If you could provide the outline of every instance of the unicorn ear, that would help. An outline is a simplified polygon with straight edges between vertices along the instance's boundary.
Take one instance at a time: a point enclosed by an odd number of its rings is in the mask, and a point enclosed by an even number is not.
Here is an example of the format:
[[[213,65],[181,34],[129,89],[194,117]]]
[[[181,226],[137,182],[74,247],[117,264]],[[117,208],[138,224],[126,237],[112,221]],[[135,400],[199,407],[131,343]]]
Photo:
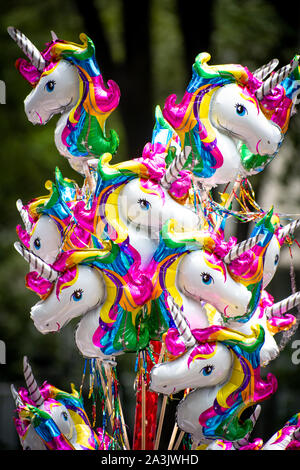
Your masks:
[[[30,233],[32,229],[32,224],[30,220],[29,219],[28,213],[24,208],[21,199],[18,199],[16,203],[16,206],[19,212],[25,227],[27,233]]]
[[[47,64],[45,60],[40,52],[27,37],[16,28],[9,26],[7,30],[9,34],[16,43],[29,59],[32,64],[39,72],[43,71]]]
[[[15,388],[15,387],[12,383],[10,388],[13,397],[17,408],[22,406],[24,405],[23,401],[21,397]]]

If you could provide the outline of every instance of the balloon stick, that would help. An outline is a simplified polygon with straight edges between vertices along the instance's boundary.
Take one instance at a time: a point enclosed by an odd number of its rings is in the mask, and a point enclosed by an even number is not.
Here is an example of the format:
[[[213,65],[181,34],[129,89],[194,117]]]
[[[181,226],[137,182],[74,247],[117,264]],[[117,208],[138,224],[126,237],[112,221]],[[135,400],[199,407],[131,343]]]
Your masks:
[[[127,450],[130,450],[130,446],[128,437],[127,432],[126,424],[125,421],[123,411],[119,394],[118,395],[118,403],[119,405],[121,422],[124,436],[124,439]]]

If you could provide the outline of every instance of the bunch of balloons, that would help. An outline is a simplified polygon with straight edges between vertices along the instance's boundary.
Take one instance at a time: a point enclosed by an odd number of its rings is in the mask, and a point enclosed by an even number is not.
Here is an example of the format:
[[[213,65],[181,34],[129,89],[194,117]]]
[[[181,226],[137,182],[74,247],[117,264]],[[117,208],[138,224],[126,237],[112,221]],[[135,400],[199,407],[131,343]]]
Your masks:
[[[163,108],[156,106],[154,132],[139,156],[115,165],[112,160],[120,142],[115,129],[106,132],[106,121],[119,104],[121,90],[112,79],[105,84],[96,59],[93,41],[84,34],[80,35],[81,44],[58,39],[55,34],[41,53],[19,30],[9,26],[8,32],[27,57],[16,61],[17,69],[33,88],[25,100],[25,113],[32,124],[46,124],[55,114],[60,114],[55,131],[55,145],[83,180],[82,185],[67,178],[56,167],[54,181],[46,181],[47,196],[34,198],[25,204],[19,199],[16,204],[24,225],[17,225],[19,240],[14,247],[30,265],[25,284],[41,298],[31,309],[30,316],[37,330],[44,334],[58,331],[74,318],[80,318],[75,334],[75,342],[79,352],[90,364],[93,380],[103,385],[103,415],[115,415],[110,436],[104,426],[96,433],[84,417],[80,393],[66,394],[48,385],[34,391],[13,392],[18,408],[17,429],[23,444],[26,429],[48,449],[67,448],[130,448],[119,397],[116,370],[119,354],[136,353],[136,385],[137,405],[133,449],[158,449],[166,398],[183,390],[184,395],[177,408],[174,432],[181,431],[176,444],[168,447],[176,449],[185,435],[187,445],[194,449],[297,448],[299,434],[298,415],[290,420],[281,432],[264,445],[261,439],[250,443],[250,436],[259,414],[260,404],[276,392],[277,382],[273,373],[262,378],[261,369],[280,354],[280,349],[273,336],[282,331],[292,331],[298,321],[289,311],[300,303],[300,293],[292,292],[288,298],[277,301],[265,290],[276,272],[282,247],[293,242],[300,221],[294,220],[283,226],[273,207],[264,211],[257,203],[248,178],[262,171],[277,155],[294,112],[299,90],[299,56],[295,56],[289,65],[279,68],[276,58],[252,73],[241,64],[210,65],[210,54],[202,53],[195,58],[191,79],[179,105],[174,94],[168,97]],[[249,238],[242,241],[227,234],[229,218],[253,226]],[[75,430],[69,440],[68,435],[78,416],[84,419],[89,439],[78,443]],[[47,399],[58,400],[65,423],[48,414]],[[156,421],[158,394],[164,395],[158,427]],[[225,185],[219,202],[213,197],[212,188]],[[69,399],[78,402],[69,418]],[[50,434],[46,425],[50,418],[54,423]]]

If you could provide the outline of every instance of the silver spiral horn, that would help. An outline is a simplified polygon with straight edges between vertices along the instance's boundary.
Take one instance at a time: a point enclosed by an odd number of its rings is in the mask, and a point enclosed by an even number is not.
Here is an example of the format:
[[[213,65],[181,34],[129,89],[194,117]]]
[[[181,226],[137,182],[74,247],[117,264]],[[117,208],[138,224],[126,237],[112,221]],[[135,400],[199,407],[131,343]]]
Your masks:
[[[279,60],[275,58],[266,64],[262,66],[253,72],[253,76],[259,80],[263,80],[276,68],[279,63]]]
[[[40,258],[29,250],[19,242],[14,242],[14,246],[17,252],[30,264],[33,269],[38,272],[40,276],[52,282],[56,280],[61,274],[60,272],[54,269]]]
[[[180,335],[184,342],[186,347],[188,348],[193,347],[196,343],[196,339],[194,338],[185,318],[182,313],[181,309],[179,307],[175,302],[173,298],[169,295],[167,299],[167,302],[171,312],[172,317],[174,321]]]
[[[300,226],[300,219],[297,219],[284,227],[280,229],[279,228],[279,233],[280,237],[284,238],[288,235],[293,235],[297,228],[298,229]]]
[[[26,355],[23,359],[23,371],[26,384],[29,394],[32,400],[33,400],[37,407],[39,407],[44,403],[44,399],[41,394],[39,388],[32,372],[31,366],[30,366],[27,358]]]
[[[33,66],[37,68],[38,71],[42,72],[47,64],[45,60],[40,52],[26,36],[16,28],[10,26],[7,29],[8,33],[17,44],[24,53],[29,59]]]
[[[300,292],[291,295],[285,299],[279,302],[278,302],[271,306],[265,308],[265,314],[267,318],[278,317],[287,312],[299,304],[300,304]]]

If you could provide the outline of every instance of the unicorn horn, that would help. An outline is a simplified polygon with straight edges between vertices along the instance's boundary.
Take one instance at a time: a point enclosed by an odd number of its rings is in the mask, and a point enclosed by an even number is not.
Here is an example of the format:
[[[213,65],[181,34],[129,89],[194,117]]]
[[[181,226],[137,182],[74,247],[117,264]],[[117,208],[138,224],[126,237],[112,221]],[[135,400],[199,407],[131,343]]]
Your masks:
[[[16,43],[29,59],[33,66],[37,68],[38,71],[42,72],[47,64],[45,60],[40,52],[25,35],[15,28],[10,26],[7,30],[9,34]]]
[[[53,268],[39,257],[33,253],[25,247],[19,242],[14,242],[14,246],[17,252],[32,266],[33,270],[37,271],[42,277],[52,282],[58,278],[61,273]]]
[[[279,228],[279,233],[280,237],[284,238],[288,235],[293,235],[293,234],[298,227],[299,229],[300,223],[300,219],[297,219],[284,227],[280,229]]]
[[[32,224],[29,218],[28,213],[24,208],[23,204],[21,200],[22,199],[18,199],[16,203],[17,210],[19,211],[21,217],[24,224],[25,228],[28,233],[30,233],[32,229]]]
[[[243,241],[244,242],[239,243],[232,248],[227,254],[224,258],[223,261],[227,264],[228,264],[232,261],[237,258],[243,253],[247,251],[257,244],[263,237],[263,234],[259,234],[255,236]]]
[[[271,306],[265,308],[265,313],[267,317],[268,318],[275,317],[279,317],[296,306],[300,303],[300,292],[291,295],[285,299],[279,302],[278,302]]]
[[[23,361],[23,368],[24,376],[27,388],[30,396],[32,400],[33,400],[37,407],[39,407],[44,403],[44,399],[42,396],[36,381],[32,372],[31,366],[30,365],[26,356],[24,356]]]
[[[256,79],[262,80],[268,76],[277,66],[279,64],[279,60],[275,58],[266,64],[262,66],[253,72],[253,77],[254,75]]]
[[[194,336],[193,336],[185,318],[182,313],[181,309],[179,307],[175,302],[173,298],[169,295],[167,299],[167,302],[171,312],[172,317],[174,321],[179,333],[185,344],[187,348],[193,347],[196,343]]]
[[[160,181],[161,187],[162,185],[165,189],[169,189],[172,183],[178,179],[180,175],[179,175],[188,158],[191,151],[191,147],[190,146],[186,146],[183,151],[182,151],[176,155],[172,162],[166,170],[165,174],[164,175]]]
[[[273,74],[265,81],[263,82],[261,86],[256,92],[256,96],[258,100],[261,100],[264,96],[268,95],[270,91],[280,83],[293,72],[294,69],[298,66],[299,58],[298,56],[295,56],[291,62],[291,63],[281,68]]]

